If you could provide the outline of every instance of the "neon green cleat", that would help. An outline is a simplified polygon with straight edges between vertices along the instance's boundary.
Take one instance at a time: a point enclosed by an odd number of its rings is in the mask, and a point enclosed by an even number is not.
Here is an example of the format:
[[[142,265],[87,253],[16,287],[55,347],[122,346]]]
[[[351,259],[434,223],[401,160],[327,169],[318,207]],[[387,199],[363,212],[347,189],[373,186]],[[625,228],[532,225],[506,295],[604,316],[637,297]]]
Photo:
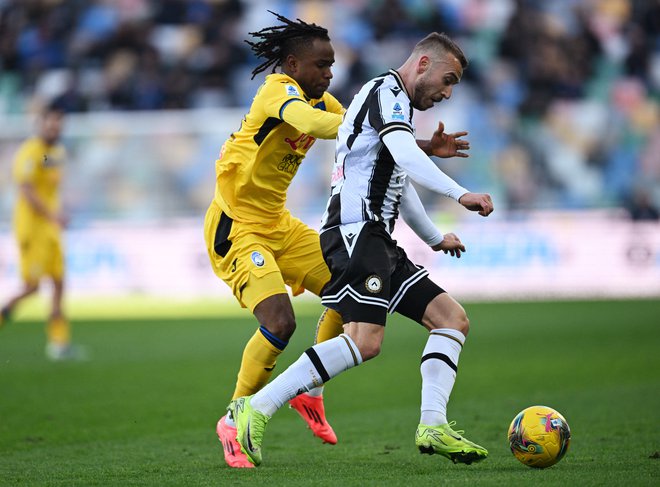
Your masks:
[[[455,421],[450,423],[438,426],[429,426],[421,424],[418,426],[415,437],[415,442],[421,453],[430,454],[437,453],[451,460],[455,463],[459,463],[470,464],[485,459],[488,455],[488,451],[484,448],[468,440],[463,437],[463,431],[454,431],[451,427],[455,425]]]
[[[270,417],[252,408],[250,401],[253,396],[247,396],[236,399],[234,403],[233,415],[237,430],[237,440],[241,447],[241,451],[247,455],[249,461],[255,465],[259,465],[262,461],[261,446],[265,427]]]

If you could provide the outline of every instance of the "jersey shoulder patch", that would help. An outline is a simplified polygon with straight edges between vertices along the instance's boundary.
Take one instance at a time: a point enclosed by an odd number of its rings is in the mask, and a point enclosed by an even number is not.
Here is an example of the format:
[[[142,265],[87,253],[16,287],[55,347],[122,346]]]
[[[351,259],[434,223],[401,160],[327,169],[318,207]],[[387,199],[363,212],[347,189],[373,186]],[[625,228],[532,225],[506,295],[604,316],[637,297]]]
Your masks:
[[[292,96],[301,97],[300,93],[298,89],[295,85],[290,84],[286,84],[285,87],[287,96]]]
[[[399,120],[404,121],[405,119],[403,108],[400,102],[397,101],[393,103],[392,108],[392,113],[391,118],[394,120]]]

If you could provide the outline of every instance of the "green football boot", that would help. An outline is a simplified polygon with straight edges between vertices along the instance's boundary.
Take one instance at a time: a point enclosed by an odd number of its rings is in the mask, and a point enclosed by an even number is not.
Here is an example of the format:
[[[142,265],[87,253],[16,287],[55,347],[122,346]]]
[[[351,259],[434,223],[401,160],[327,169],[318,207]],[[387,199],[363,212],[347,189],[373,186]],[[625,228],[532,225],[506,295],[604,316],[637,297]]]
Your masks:
[[[246,396],[236,399],[233,403],[233,417],[236,424],[237,432],[237,440],[241,447],[241,451],[247,455],[249,461],[258,466],[262,462],[261,445],[265,427],[270,417],[256,410],[251,406],[250,401],[253,396]]]
[[[455,425],[455,421],[450,423],[438,426],[429,426],[421,424],[418,426],[415,437],[415,442],[421,453],[430,454],[437,453],[451,460],[455,463],[459,463],[470,464],[485,459],[488,455],[488,451],[483,447],[468,440],[463,437],[463,431],[454,431],[451,427]]]

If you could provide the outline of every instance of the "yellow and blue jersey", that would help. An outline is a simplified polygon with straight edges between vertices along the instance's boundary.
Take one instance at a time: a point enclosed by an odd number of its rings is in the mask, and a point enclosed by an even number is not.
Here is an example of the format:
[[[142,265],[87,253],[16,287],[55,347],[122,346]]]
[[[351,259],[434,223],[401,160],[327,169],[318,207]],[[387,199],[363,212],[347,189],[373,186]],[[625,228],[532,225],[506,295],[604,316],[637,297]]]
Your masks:
[[[335,138],[345,110],[338,100],[326,91],[320,99],[309,99],[295,80],[284,73],[268,75],[254,97],[249,111],[245,116],[238,131],[234,132],[223,146],[219,158],[216,162],[216,180],[215,201],[228,216],[237,221],[266,223],[277,221],[285,211],[287,190],[306,154],[317,138],[330,139]]]

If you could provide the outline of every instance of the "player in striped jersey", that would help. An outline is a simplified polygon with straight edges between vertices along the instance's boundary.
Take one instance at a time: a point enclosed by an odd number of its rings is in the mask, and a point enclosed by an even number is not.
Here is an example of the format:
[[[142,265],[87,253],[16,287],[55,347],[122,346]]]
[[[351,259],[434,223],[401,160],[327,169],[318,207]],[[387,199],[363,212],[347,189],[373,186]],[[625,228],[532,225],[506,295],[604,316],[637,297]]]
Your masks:
[[[291,216],[285,206],[287,189],[305,155],[317,137],[334,138],[344,113],[343,107],[327,92],[334,55],[326,30],[318,26],[277,16],[284,25],[262,29],[253,35],[262,40],[250,44],[257,55],[267,60],[252,72],[257,74],[270,66],[281,66],[282,73],[267,76],[240,128],[225,144],[216,165],[217,180],[215,197],[208,210],[205,222],[205,235],[208,251],[215,273],[228,284],[241,304],[251,309],[261,325],[245,348],[233,398],[256,392],[267,382],[277,359],[295,328],[293,313],[284,284],[288,284],[296,295],[305,288],[317,294],[331,276],[323,259],[318,234]],[[290,403],[305,420],[315,435],[329,443],[336,443],[336,436],[325,418],[321,387],[292,399]],[[441,157],[458,156],[467,157],[468,142],[460,139],[465,133],[445,134],[440,126],[431,140],[417,142],[425,151]],[[252,467],[235,440],[236,429],[229,413],[220,419],[216,429],[223,446],[226,463],[233,467]],[[343,320],[336,311],[327,309],[319,319],[316,340],[320,343],[342,333]]]
[[[456,375],[459,356],[470,326],[464,308],[429,278],[427,271],[411,262],[391,236],[399,212],[417,221],[418,235],[434,249],[459,257],[466,249],[455,234],[440,235],[431,223],[409,179],[456,200],[464,207],[486,217],[494,210],[490,195],[469,192],[439,170],[414,141],[413,108],[424,110],[451,96],[453,86],[460,81],[467,61],[459,47],[444,34],[433,33],[420,41],[402,66],[368,82],[354,98],[339,129],[331,195],[323,222],[321,242],[324,257],[333,276],[323,290],[322,303],[340,312],[345,322],[343,334],[309,349],[283,373],[253,396],[240,398],[235,403],[238,440],[254,464],[261,463],[261,444],[266,422],[289,398],[323,384],[340,373],[378,355],[384,334],[387,313],[395,311],[423,325],[430,332],[421,362],[422,388],[421,415],[414,442],[422,453],[437,453],[454,461],[468,464],[486,458],[487,450],[463,437],[446,419],[446,408]]]

